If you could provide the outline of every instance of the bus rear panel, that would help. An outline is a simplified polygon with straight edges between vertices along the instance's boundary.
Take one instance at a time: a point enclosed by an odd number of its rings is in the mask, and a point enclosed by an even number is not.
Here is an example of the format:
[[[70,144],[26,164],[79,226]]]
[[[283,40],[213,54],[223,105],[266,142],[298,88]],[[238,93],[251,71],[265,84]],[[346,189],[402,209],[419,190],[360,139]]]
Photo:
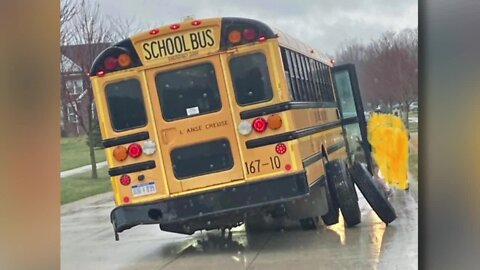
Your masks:
[[[323,159],[327,156],[342,159],[346,158],[345,146],[337,106],[334,99],[322,102],[320,92],[321,82],[332,84],[331,77],[320,77],[320,64],[330,67],[315,54],[310,55],[280,38],[265,23],[237,17],[186,21],[142,33],[113,45],[98,56],[90,72],[104,145],[117,207],[111,213],[111,220],[116,234],[139,224],[159,224],[163,230],[192,234],[195,230],[232,227],[241,223],[247,215],[285,210],[285,204],[308,197],[315,185],[325,189]],[[290,60],[291,76],[282,50],[288,50],[289,55],[297,61],[294,66]]]

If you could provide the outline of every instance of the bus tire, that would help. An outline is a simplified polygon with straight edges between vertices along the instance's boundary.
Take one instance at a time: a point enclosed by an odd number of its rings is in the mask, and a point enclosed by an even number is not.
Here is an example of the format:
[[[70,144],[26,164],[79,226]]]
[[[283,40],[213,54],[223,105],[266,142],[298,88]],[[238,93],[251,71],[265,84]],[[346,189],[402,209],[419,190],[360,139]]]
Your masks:
[[[305,230],[313,230],[317,228],[319,226],[320,220],[318,216],[314,217],[312,217],[301,219],[299,221],[302,229]]]
[[[349,227],[355,226],[361,222],[361,214],[360,209],[358,203],[358,198],[352,180],[349,176],[346,164],[343,160],[333,160],[325,163],[325,169],[327,177],[327,180],[333,188],[334,197],[340,209],[346,225]]]
[[[328,208],[328,212],[326,214],[321,216],[324,223],[324,224],[328,226],[336,224],[339,222],[339,210],[338,203],[335,198],[333,198],[332,190],[327,182],[326,192],[326,196]]]
[[[353,179],[360,190],[369,204],[378,216],[384,223],[388,224],[396,219],[396,213],[393,207],[389,201],[385,192],[380,186],[380,184],[376,183],[372,176],[365,167],[365,166],[355,161],[351,169],[351,174]]]

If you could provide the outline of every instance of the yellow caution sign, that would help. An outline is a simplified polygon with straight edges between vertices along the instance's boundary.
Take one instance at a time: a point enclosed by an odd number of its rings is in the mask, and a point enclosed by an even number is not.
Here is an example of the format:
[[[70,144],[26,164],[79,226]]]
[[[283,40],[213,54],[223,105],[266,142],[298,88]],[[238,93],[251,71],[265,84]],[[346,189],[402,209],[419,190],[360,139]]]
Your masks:
[[[402,189],[408,189],[408,132],[402,121],[399,117],[393,115],[373,113],[370,117],[367,128],[368,130],[368,139],[372,147],[373,157],[379,168],[384,178],[389,185]]]

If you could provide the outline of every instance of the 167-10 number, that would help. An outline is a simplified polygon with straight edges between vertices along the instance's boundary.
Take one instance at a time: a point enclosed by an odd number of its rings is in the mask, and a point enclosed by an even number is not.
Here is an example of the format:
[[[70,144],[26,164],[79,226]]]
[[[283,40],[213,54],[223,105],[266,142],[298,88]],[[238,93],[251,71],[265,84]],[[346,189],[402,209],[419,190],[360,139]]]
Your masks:
[[[261,165],[260,160],[258,159],[248,162],[245,162],[245,166],[248,174],[250,174],[259,173],[261,169]],[[279,169],[281,166],[281,162],[279,157],[277,156],[272,156],[274,157],[269,157],[271,163],[263,164],[262,165],[270,165],[272,170]]]

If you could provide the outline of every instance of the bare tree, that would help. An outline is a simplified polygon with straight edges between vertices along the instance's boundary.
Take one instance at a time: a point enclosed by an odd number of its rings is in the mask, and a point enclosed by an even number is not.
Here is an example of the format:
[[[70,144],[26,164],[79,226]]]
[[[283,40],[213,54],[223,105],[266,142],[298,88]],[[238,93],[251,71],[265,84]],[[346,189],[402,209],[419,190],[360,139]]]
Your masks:
[[[70,104],[76,115],[80,126],[87,135],[90,158],[90,162],[92,166],[92,178],[98,178],[94,148],[94,142],[92,134],[96,119],[94,117],[93,103],[94,101],[91,84],[89,79],[87,73],[96,57],[112,40],[112,34],[109,30],[106,21],[101,15],[99,11],[99,3],[82,0],[77,6],[76,11],[69,25],[69,30],[72,34],[69,40],[69,48],[75,48],[75,50],[71,50],[71,56],[75,59],[75,63],[80,67],[83,73],[82,79],[83,83],[83,92],[78,96],[73,96],[66,94],[62,95],[67,103]],[[86,105],[82,108],[77,106],[79,99],[86,99]]]
[[[64,45],[68,43],[71,39],[72,37],[72,33],[70,27],[69,29],[69,24],[75,16],[77,14],[77,10],[75,5],[74,0],[61,0],[60,19],[60,45]]]
[[[127,38],[137,33],[148,29],[148,27],[142,23],[137,17],[113,17],[109,16],[107,20],[108,21],[110,33],[112,34],[112,39],[119,41]]]
[[[395,103],[401,104],[406,114],[406,123],[408,126],[408,114],[409,108],[413,101],[417,100],[418,94],[418,29],[405,29],[399,33],[391,32],[386,32],[379,38],[370,42],[369,44],[363,44],[357,41],[348,41],[337,53],[337,62],[341,63],[346,62],[354,63],[356,66],[363,97],[368,102],[376,105],[381,104],[390,106]]]

